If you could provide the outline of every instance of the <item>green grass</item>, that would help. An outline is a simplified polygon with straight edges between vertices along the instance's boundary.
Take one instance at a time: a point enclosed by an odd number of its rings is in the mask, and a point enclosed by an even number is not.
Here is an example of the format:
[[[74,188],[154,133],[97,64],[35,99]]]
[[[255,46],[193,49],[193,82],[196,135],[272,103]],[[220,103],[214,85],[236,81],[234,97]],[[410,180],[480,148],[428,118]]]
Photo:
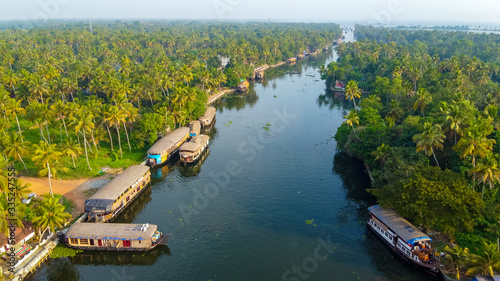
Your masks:
[[[99,173],[102,167],[119,168],[126,168],[132,165],[141,163],[145,159],[147,151],[149,147],[147,144],[142,148],[136,148],[132,147],[132,151],[129,150],[125,135],[122,129],[122,145],[123,157],[119,157],[118,143],[116,133],[113,134],[114,146],[114,151],[111,150],[109,143],[101,142],[101,147],[98,152],[92,147],[93,152],[88,151],[89,162],[92,170],[89,170],[85,156],[83,145],[82,146],[82,154],[75,159],[76,168],[73,167],[73,163],[70,156],[66,156],[60,159],[61,163],[70,170],[67,172],[61,172],[56,175],[55,179],[72,179],[87,178],[100,176],[104,173]],[[31,160],[33,153],[22,157],[28,169],[27,173],[20,160],[14,163],[14,167],[23,175],[33,177],[38,177],[39,167]],[[26,120],[20,119],[21,128],[23,129],[23,139],[32,143],[32,144],[40,142],[40,136],[39,129],[27,129],[34,125]],[[59,128],[51,128],[50,132],[52,142],[59,144],[61,139]],[[14,120],[9,131],[17,131],[17,124]],[[62,133],[62,140],[66,142],[66,136],[63,128]],[[76,135],[69,131],[70,137],[76,139]],[[44,129],[44,134],[47,139],[47,133]]]

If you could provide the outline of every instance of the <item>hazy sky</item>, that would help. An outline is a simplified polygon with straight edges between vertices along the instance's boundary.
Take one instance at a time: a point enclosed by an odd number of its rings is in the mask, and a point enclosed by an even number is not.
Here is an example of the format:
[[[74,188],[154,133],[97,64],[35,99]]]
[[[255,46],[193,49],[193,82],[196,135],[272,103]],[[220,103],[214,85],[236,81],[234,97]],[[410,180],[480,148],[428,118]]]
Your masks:
[[[224,20],[239,19],[248,19],[310,21],[377,23],[392,25],[403,23],[435,24],[439,23],[466,24],[481,24],[500,25],[500,0],[477,0],[473,1],[455,0],[309,0],[302,1],[294,0],[140,0],[27,0],[0,0],[0,19],[4,20],[19,19],[29,20],[34,19],[100,18],[113,19],[119,18],[126,19],[220,19]]]

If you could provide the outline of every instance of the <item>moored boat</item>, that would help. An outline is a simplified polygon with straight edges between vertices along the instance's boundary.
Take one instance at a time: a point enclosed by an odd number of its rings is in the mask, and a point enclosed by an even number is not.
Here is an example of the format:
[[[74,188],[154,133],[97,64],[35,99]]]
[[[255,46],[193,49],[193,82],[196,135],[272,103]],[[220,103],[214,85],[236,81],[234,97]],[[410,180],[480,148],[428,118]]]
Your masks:
[[[149,167],[140,165],[135,165],[128,168],[116,177],[85,201],[85,208],[84,210],[86,214],[85,221],[94,222],[106,222],[113,219],[142,192],[150,181],[150,171]]]
[[[208,127],[212,124],[215,119],[216,111],[215,107],[208,107],[204,115],[198,119],[203,127]]]
[[[246,80],[241,81],[239,84],[238,83],[237,89],[239,92],[243,92],[247,91],[249,86],[249,82]]]
[[[370,217],[367,222],[369,227],[382,239],[392,250],[405,260],[433,274],[439,272],[438,260],[436,259],[435,250],[430,243],[433,240],[414,226],[405,219],[399,216],[394,210],[388,209],[384,209],[378,205],[368,207]]]
[[[291,58],[286,61],[286,62],[290,64],[295,63],[297,59],[294,57]]]
[[[179,149],[180,159],[183,164],[193,163],[198,160],[203,153],[207,149],[209,142],[209,136],[201,134],[195,137],[190,141],[183,144]]]
[[[71,226],[63,237],[67,246],[81,250],[117,251],[147,251],[161,244],[166,244],[168,237],[164,237],[162,233],[157,230],[157,225],[151,224],[129,224],[115,223],[111,224],[99,223],[76,223]]]
[[[188,139],[191,130],[187,127],[182,127],[175,130],[163,137],[154,144],[148,151],[148,163],[150,167],[152,167],[166,163],[171,157],[173,155],[177,152],[179,147]]]
[[[189,124],[190,133],[189,131],[189,137],[192,138],[200,134],[201,129],[201,125],[200,121],[196,120],[197,121],[191,121]]]

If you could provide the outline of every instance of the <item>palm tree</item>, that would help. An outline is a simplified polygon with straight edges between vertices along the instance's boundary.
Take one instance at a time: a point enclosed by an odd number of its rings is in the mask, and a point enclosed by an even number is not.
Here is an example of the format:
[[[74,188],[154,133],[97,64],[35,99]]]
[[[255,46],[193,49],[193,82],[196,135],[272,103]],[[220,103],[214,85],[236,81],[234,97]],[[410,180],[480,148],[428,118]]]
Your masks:
[[[57,116],[55,120],[61,120],[65,130],[66,135],[68,138],[68,133],[65,121],[66,116],[64,114],[66,110],[66,106],[63,101],[59,100],[58,101],[50,106],[50,112],[53,116]]]
[[[465,275],[485,274],[489,275],[493,277],[494,273],[494,269],[496,271],[500,270],[500,253],[496,249],[496,244],[489,244],[485,242],[481,254],[469,254],[469,258],[471,262],[471,265],[467,271]]]
[[[126,119],[126,114],[116,106],[110,106],[109,111],[105,112],[105,119],[110,125],[111,126],[115,126],[117,132],[119,143],[120,157],[122,157],[121,139],[119,130],[121,122]]]
[[[77,134],[80,133],[83,135],[84,141],[84,146],[86,157],[87,162],[89,170],[92,170],[88,158],[87,143],[88,145],[87,136],[86,138],[87,133],[92,133],[92,131],[95,127],[95,125],[93,121],[94,116],[86,111],[85,109],[81,109],[76,115],[71,123],[71,125],[74,129]]]
[[[413,135],[413,139],[416,144],[416,149],[417,153],[424,150],[425,155],[428,156],[433,155],[436,162],[438,166],[440,165],[435,155],[434,148],[438,149],[442,149],[443,147],[442,143],[444,142],[445,136],[442,131],[441,127],[437,124],[432,125],[431,123],[426,122],[424,125],[423,132],[420,134]]]
[[[453,148],[456,151],[460,151],[460,157],[463,158],[469,155],[473,156],[472,157],[472,165],[475,166],[476,162],[475,160],[477,155],[484,157],[487,153],[489,151],[493,149],[493,145],[495,142],[495,140],[487,138],[483,133],[476,130],[467,130],[464,135]]]
[[[75,160],[77,157],[78,156],[82,154],[82,150],[81,148],[74,140],[70,139],[66,141],[67,142],[63,145],[63,149],[62,154],[65,155],[70,156],[72,159],[72,163],[73,161],[74,168],[76,168]]]
[[[379,160],[381,166],[385,166],[384,165],[387,159],[390,155],[392,151],[392,149],[389,145],[385,145],[383,142],[376,150],[370,154],[376,158],[373,160]]]
[[[493,154],[490,150],[485,156],[479,159],[477,164],[470,170],[469,174],[473,174],[473,180],[477,180],[479,183],[483,183],[482,192],[483,197],[484,195],[484,185],[489,184],[490,189],[493,189],[493,186],[495,183],[500,181],[500,169],[498,165],[497,159],[499,158],[498,154]]]
[[[445,254],[445,259],[451,263],[454,268],[456,272],[456,279],[460,281],[460,267],[468,260],[469,252],[468,248],[464,247],[463,248],[457,245],[456,245],[452,247],[446,246],[443,251]]]
[[[28,90],[34,95],[36,95],[40,96],[42,105],[44,102],[43,95],[45,94],[49,94],[49,89],[48,84],[46,79],[40,75],[35,73],[32,73],[29,78],[29,80],[27,86]]]
[[[23,141],[22,133],[19,122],[18,118],[18,114],[24,114],[26,113],[25,109],[21,107],[22,98],[18,100],[11,98],[9,102],[8,101],[5,107],[6,112],[6,116],[14,116],[17,122],[19,133],[21,137],[21,141]]]
[[[358,137],[354,128],[354,124],[359,125],[359,117],[358,117],[356,112],[351,110],[348,115],[344,116],[344,119],[346,119],[346,121],[342,122],[348,125],[348,127],[351,127],[355,135],[358,139],[359,141],[359,137]]]
[[[51,186],[51,177],[53,177],[51,170],[50,163],[56,161],[63,154],[57,150],[57,144],[47,144],[46,142],[40,141],[39,144],[33,144],[33,150],[35,155],[32,159],[35,163],[39,164],[41,161],[43,169],[40,170],[38,174],[41,176],[47,174],[49,181],[49,187],[51,196],[53,197],[53,194]]]
[[[21,181],[22,180],[16,179],[14,185],[14,191],[15,195],[18,200],[21,200],[27,197],[28,194],[32,192],[29,188],[32,185],[28,183],[26,184]]]
[[[429,92],[424,89],[420,89],[417,95],[419,96],[413,105],[413,109],[416,111],[419,107],[423,118],[424,114],[424,111],[428,104],[430,104],[432,101],[432,97]]]
[[[46,231],[49,230],[52,232],[55,232],[55,228],[61,228],[68,222],[71,217],[71,215],[65,212],[65,207],[58,203],[59,198],[50,197],[45,197],[41,203],[34,211],[37,215],[33,218],[33,224],[37,227],[39,234],[39,243],[41,243],[42,238]]]
[[[29,150],[30,142],[26,141],[27,142],[23,142],[20,135],[16,132],[10,132],[6,139],[5,137],[4,146],[5,148],[3,152],[7,157],[13,157],[15,161],[16,160],[17,160],[21,161],[27,172],[28,170],[24,161],[22,157],[22,155],[26,155]]]
[[[358,84],[354,81],[352,80],[350,81],[349,81],[345,88],[345,93],[346,99],[349,99],[353,101],[355,110],[357,108],[355,100],[355,98],[359,98],[361,97],[361,93],[358,88]]]

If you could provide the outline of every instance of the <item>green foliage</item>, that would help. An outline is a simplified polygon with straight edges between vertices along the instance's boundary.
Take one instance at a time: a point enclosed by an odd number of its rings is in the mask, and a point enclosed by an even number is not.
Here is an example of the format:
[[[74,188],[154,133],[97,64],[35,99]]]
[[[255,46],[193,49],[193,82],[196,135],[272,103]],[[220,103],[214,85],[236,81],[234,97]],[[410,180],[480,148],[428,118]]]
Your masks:
[[[480,250],[486,241],[480,234],[472,233],[455,233],[454,236],[458,244],[469,249],[472,253],[479,253]]]
[[[484,204],[477,193],[468,188],[460,176],[448,170],[444,171],[436,167],[429,167],[416,172],[412,176],[400,180],[398,184],[386,185],[379,189],[372,189],[371,192],[377,196],[380,203],[384,208],[393,208],[402,216],[412,221],[416,224],[428,228],[438,229],[446,233],[453,233],[464,230],[468,231],[472,230],[475,224],[475,219],[481,216],[482,209]]]
[[[51,258],[56,259],[56,258],[71,257],[75,256],[77,253],[82,252],[84,251],[82,250],[78,250],[66,247],[66,246],[62,244],[58,244],[52,251],[51,256]]]

